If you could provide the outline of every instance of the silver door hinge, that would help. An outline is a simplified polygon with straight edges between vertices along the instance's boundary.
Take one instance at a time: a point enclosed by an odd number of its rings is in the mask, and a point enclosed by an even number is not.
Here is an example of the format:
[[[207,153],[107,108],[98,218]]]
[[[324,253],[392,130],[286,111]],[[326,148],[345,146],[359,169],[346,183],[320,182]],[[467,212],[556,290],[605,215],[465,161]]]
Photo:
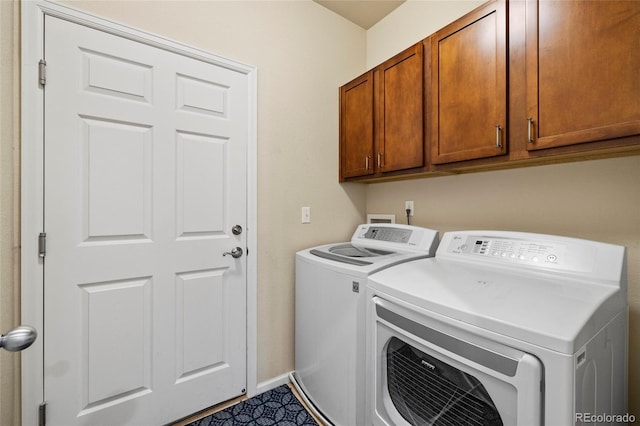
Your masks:
[[[40,258],[44,258],[46,255],[46,233],[43,232],[39,234],[38,241],[38,254]]]
[[[46,84],[46,61],[42,59],[42,60],[39,61],[38,65],[38,74],[39,84],[43,86],[47,85]]]
[[[38,426],[46,426],[46,402],[42,402],[39,406],[38,421]]]

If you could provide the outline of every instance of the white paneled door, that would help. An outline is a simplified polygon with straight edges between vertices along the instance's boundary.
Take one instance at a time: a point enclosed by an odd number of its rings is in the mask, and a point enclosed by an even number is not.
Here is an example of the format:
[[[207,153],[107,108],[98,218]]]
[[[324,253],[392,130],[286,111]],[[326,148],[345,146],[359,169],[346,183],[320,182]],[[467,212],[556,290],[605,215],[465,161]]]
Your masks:
[[[44,272],[44,399],[47,405],[47,425],[160,425],[246,392],[246,253],[231,252],[236,246],[246,252],[247,189],[248,85],[245,74],[47,15],[45,22],[46,83],[45,88],[44,217],[47,245]]]

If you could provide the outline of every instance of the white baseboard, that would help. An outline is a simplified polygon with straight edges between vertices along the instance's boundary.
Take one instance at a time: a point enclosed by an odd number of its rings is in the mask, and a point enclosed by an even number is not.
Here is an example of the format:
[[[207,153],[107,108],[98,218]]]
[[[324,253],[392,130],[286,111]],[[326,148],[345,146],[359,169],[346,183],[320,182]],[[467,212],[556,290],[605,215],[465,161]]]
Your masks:
[[[290,381],[297,391],[299,396],[304,403],[305,407],[307,411],[311,412],[315,419],[320,425],[329,426],[333,426],[333,424],[324,416],[322,412],[318,410],[311,400],[309,400],[304,390],[303,390],[296,373],[292,372],[289,376]]]
[[[287,384],[290,382],[289,375],[292,373],[287,373],[283,374],[274,378],[261,382],[257,384],[257,393],[255,394],[260,394],[267,391],[271,390],[279,386]],[[253,395],[247,395],[250,397]]]

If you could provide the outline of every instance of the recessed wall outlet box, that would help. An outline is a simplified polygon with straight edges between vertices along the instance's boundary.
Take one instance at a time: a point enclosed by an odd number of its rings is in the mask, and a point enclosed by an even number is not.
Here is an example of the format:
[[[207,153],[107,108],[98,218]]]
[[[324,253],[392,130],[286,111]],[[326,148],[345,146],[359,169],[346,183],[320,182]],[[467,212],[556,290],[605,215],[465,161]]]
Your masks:
[[[367,214],[367,223],[396,223],[396,218],[395,214]]]

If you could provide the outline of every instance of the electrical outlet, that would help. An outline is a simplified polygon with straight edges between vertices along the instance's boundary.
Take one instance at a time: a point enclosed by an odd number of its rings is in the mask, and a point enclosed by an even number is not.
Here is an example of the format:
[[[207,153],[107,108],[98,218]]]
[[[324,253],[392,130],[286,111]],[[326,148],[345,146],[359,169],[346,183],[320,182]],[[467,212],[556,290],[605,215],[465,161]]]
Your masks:
[[[306,224],[311,223],[310,208],[311,207],[302,207],[302,218],[301,222],[304,224]]]
[[[410,211],[409,215],[412,216],[414,216],[414,202],[412,201],[405,201],[405,211],[408,210]]]

